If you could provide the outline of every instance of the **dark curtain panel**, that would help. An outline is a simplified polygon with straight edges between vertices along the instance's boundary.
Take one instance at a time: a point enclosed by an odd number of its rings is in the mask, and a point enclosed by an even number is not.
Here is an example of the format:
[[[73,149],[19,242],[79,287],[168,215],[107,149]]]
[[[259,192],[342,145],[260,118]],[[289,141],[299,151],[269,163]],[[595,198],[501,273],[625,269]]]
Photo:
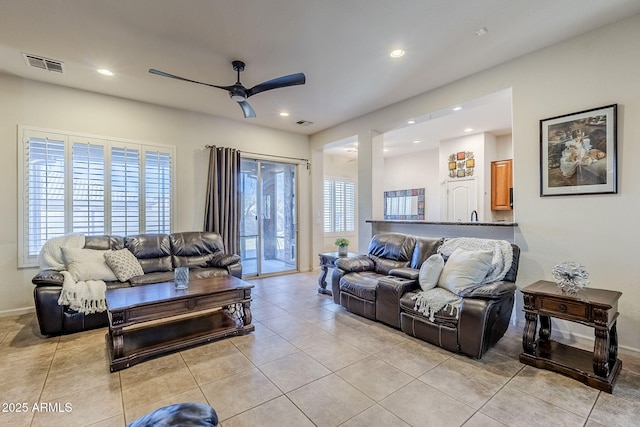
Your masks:
[[[213,231],[218,233],[222,236],[226,252],[235,254],[239,254],[240,217],[241,213],[239,190],[240,154],[238,150],[229,148],[212,146],[210,150],[210,155],[205,210],[204,231]]]

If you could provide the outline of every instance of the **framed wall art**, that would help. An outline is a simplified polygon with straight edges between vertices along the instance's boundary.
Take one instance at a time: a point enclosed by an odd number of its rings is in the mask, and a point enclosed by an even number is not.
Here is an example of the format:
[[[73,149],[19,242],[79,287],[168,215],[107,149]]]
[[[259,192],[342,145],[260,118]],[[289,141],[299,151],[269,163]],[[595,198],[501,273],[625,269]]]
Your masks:
[[[461,152],[452,153],[448,158],[448,162],[449,178],[462,178],[470,176],[473,176],[474,172],[475,165],[475,161],[473,152],[469,151],[459,151]]]
[[[617,151],[617,104],[540,120],[540,174],[541,196],[617,193],[617,173],[616,169]]]

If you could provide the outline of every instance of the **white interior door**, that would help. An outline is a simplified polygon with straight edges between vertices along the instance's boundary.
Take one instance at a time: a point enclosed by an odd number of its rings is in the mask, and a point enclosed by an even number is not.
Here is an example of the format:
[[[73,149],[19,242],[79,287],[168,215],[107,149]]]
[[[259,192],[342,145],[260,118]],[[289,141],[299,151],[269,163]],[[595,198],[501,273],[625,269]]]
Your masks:
[[[472,212],[477,210],[477,182],[476,178],[465,178],[447,181],[447,221],[454,222],[466,222],[470,221]]]

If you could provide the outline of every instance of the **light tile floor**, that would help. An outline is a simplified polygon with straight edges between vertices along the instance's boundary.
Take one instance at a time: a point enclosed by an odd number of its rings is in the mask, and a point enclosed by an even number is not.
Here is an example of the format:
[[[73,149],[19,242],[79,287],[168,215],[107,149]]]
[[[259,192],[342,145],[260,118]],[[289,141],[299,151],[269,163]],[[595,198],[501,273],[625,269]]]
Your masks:
[[[109,373],[104,337],[107,328],[54,338],[40,337],[34,314],[0,318],[0,426],[121,426],[161,406],[188,401],[208,403],[218,411],[222,426],[470,426],[640,426],[640,354],[620,352],[624,364],[613,394],[602,393],[569,378],[520,364],[517,357],[521,351],[521,331],[511,330],[479,361],[453,354],[410,337],[401,332],[346,312],[327,296],[317,294],[317,273],[302,273],[254,280],[252,311],[256,331],[249,335],[227,339],[149,361],[116,373]]]

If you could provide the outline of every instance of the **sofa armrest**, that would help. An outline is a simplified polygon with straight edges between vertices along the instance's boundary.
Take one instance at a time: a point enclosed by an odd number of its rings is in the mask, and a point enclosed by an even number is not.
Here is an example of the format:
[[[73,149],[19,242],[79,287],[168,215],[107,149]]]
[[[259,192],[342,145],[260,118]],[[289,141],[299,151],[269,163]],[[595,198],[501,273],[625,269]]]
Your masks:
[[[57,335],[63,333],[64,329],[63,325],[64,311],[64,306],[58,305],[58,299],[60,295],[61,288],[57,286],[38,285],[34,289],[33,295],[37,318],[41,334],[45,336],[52,335]]]
[[[418,290],[419,286],[416,279],[412,279],[394,276],[386,276],[379,279],[376,295],[376,320],[383,322],[396,328],[401,328],[400,319],[400,299],[405,293]]]
[[[478,284],[470,286],[461,291],[459,294],[462,298],[471,298],[494,299],[499,299],[503,298],[507,295],[515,293],[516,287],[514,283],[506,281],[498,281],[488,284]]]
[[[458,332],[459,350],[463,353],[479,360],[485,352],[503,336],[508,327],[514,303],[514,292],[504,292],[501,297],[489,298],[485,297],[463,298],[459,309]],[[500,282],[496,282],[497,287]]]
[[[419,277],[420,270],[408,267],[403,268],[397,268],[390,270],[389,275],[391,276],[403,278],[417,281]]]
[[[60,271],[52,270],[43,270],[37,273],[32,279],[32,283],[37,286],[62,286],[64,281],[64,277]]]
[[[239,263],[241,259],[239,255],[233,254],[229,254],[218,252],[216,252],[208,263],[207,263],[209,267],[225,268],[230,265],[234,264]]]
[[[225,266],[229,274],[230,275],[239,279],[242,279],[242,264],[239,262]]]
[[[365,256],[359,256],[355,257],[337,258],[334,265],[345,272],[354,272],[373,271],[375,268],[375,264],[369,257]]]

